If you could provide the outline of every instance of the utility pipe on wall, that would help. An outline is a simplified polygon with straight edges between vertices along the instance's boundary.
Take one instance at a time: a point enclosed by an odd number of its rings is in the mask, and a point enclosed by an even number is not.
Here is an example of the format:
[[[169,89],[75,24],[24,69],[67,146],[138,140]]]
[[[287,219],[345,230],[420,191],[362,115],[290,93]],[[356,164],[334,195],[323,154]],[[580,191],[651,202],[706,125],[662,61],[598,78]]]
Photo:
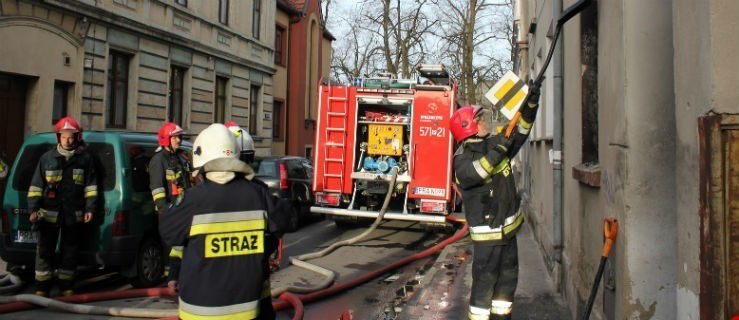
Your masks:
[[[557,43],[551,44],[555,46],[552,59],[553,85],[553,183],[553,258],[555,262],[561,264],[562,260],[563,234],[563,220],[562,216],[563,208],[563,174],[562,165],[563,135],[563,124],[564,120],[563,107],[563,97],[562,64],[563,50],[562,37],[557,37]],[[562,13],[562,0],[553,0],[553,21],[558,21]]]

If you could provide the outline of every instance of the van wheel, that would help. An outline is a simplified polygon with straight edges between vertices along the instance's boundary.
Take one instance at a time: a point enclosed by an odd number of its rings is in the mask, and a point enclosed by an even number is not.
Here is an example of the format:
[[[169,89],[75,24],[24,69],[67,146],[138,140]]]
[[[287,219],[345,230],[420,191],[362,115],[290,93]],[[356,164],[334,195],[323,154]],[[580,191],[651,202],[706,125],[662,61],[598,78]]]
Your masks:
[[[131,284],[131,285],[137,288],[153,287],[161,284],[163,272],[163,252],[162,247],[159,242],[151,239],[146,239],[143,242],[138,251],[135,263],[136,271],[136,275],[128,280]]]

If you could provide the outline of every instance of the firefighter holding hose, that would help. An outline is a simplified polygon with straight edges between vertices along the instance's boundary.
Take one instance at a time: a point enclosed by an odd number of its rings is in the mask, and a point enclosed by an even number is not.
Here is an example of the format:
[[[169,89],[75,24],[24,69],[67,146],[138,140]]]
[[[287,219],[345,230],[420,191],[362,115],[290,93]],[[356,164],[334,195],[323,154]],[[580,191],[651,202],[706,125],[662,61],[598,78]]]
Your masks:
[[[288,225],[288,212],[281,209],[267,189],[249,179],[253,174],[251,167],[238,159],[239,155],[233,133],[222,124],[212,124],[198,135],[193,146],[193,166],[205,177],[204,182],[186,191],[181,202],[164,211],[159,217],[159,231],[166,245],[185,246],[180,276],[179,315],[181,319],[275,319],[275,314],[272,305],[270,291],[268,257],[275,246],[268,242],[281,236]]]
[[[186,152],[180,148],[184,131],[180,126],[172,122],[167,122],[160,129],[157,136],[159,147],[149,163],[149,183],[156,211],[160,212],[172,204],[180,201],[185,189],[192,187],[191,176],[192,169]],[[168,286],[173,293],[178,293],[178,277],[182,252],[182,247],[172,247],[169,254],[169,266],[167,274]]]
[[[511,319],[513,301],[518,279],[518,256],[516,234],[522,224],[524,219],[520,209],[520,198],[517,193],[510,160],[519,150],[527,138],[538,109],[539,85],[532,85],[529,90],[529,96],[521,110],[521,116],[517,123],[517,129],[508,137],[503,133],[497,134],[493,128],[492,112],[479,106],[464,106],[455,111],[450,120],[450,129],[459,146],[454,155],[455,182],[463,197],[466,219],[470,226],[470,235],[473,245],[472,284],[468,316],[470,320],[486,320]]]

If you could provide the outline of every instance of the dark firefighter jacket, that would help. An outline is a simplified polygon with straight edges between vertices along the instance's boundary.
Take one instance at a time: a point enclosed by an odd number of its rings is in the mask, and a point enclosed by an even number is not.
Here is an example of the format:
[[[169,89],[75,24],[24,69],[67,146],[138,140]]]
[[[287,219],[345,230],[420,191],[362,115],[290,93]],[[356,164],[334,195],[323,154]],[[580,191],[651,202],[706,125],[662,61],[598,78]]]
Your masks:
[[[47,222],[67,226],[83,222],[84,212],[95,212],[96,201],[98,191],[96,173],[94,169],[94,160],[90,154],[80,146],[68,160],[55,149],[48,151],[42,155],[31,179],[28,194],[28,206],[31,211],[37,211],[39,218]]]
[[[466,218],[470,226],[470,234],[473,241],[483,245],[498,245],[507,243],[515,234],[522,224],[524,219],[519,209],[520,203],[510,162],[527,138],[539,105],[532,107],[523,106],[524,111],[517,125],[517,129],[511,135],[507,145],[500,145],[498,140],[489,137],[485,139],[473,136],[463,141],[456,151],[454,157],[455,182],[461,192],[465,208]]]
[[[148,168],[150,179],[149,181],[153,199],[157,210],[161,210],[165,208],[170,204],[174,203],[179,195],[186,189],[192,185],[191,178],[192,167],[186,157],[186,152],[179,148],[174,154],[163,148],[151,158]]]
[[[205,319],[222,317],[232,319],[253,319],[259,316],[259,300],[270,298],[268,257],[276,247],[276,242],[287,227],[288,213],[263,186],[238,176],[224,185],[208,181],[187,190],[181,203],[166,210],[159,217],[159,231],[165,243],[172,246],[184,246],[184,254],[179,278],[180,292],[179,314],[182,319]]]

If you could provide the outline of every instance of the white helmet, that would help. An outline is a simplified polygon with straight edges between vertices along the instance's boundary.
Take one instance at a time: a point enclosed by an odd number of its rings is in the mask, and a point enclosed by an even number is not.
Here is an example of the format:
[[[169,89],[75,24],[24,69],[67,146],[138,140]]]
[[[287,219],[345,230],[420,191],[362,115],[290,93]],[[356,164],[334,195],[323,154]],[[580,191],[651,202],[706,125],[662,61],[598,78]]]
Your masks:
[[[214,123],[202,131],[196,138],[193,145],[193,167],[200,168],[209,162],[213,160],[224,158],[238,160],[238,155],[233,134],[222,124],[218,123]]]
[[[230,121],[225,124],[230,131],[231,131],[235,138],[236,147],[238,152],[245,151],[255,151],[255,145],[253,140],[250,134],[232,121]]]
[[[237,152],[239,152],[239,158],[243,161],[250,163],[253,161],[255,153],[255,145],[253,140],[250,134],[233,121],[229,121],[225,123],[226,127],[233,133],[235,140]]]

